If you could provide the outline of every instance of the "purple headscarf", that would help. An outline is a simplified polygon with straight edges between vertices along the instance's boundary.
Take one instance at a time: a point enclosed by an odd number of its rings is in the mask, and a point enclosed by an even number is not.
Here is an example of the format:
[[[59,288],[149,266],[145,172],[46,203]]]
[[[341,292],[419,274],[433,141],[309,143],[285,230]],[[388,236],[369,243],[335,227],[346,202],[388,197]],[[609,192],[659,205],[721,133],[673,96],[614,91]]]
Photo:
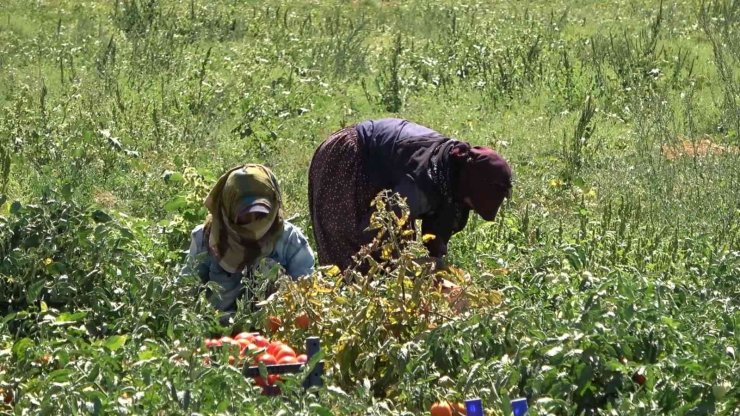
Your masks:
[[[512,170],[504,159],[490,148],[477,146],[471,148],[467,143],[461,142],[450,151],[450,155],[460,162],[460,171],[458,179],[458,197],[465,202],[484,219],[488,221],[494,220],[503,200],[510,195],[512,184]]]

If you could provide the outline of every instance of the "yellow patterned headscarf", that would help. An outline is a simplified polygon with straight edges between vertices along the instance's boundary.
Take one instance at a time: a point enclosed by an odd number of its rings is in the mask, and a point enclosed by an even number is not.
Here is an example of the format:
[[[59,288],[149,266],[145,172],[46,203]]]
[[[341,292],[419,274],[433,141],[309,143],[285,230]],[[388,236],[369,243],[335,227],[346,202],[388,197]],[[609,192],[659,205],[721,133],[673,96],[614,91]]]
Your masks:
[[[256,164],[247,164],[230,170],[220,178],[205,200],[205,205],[210,212],[204,224],[210,253],[217,259],[220,266],[228,272],[233,273],[238,271],[262,258],[271,254],[277,241],[283,232],[283,219],[281,197],[277,181],[273,173],[264,166]],[[258,205],[265,215],[261,219],[245,224],[238,224],[237,219],[241,213]]]

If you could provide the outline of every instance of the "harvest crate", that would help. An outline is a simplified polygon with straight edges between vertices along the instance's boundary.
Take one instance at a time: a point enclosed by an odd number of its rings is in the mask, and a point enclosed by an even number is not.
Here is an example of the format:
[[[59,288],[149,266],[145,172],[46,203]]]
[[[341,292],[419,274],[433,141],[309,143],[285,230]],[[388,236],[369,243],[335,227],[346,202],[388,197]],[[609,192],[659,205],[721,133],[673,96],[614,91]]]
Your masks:
[[[306,364],[298,363],[296,364],[284,364],[266,365],[267,374],[292,374],[302,372]],[[304,388],[315,386],[320,387],[323,383],[322,379],[324,372],[324,361],[319,361],[314,368],[308,375],[303,384]],[[307,363],[310,363],[312,357],[320,352],[320,342],[318,337],[308,337],[305,345],[306,349]],[[251,378],[260,376],[259,370],[259,366],[250,366],[249,362],[245,362],[242,372],[245,377]],[[279,389],[274,386],[266,386],[265,391],[269,394],[279,394]]]

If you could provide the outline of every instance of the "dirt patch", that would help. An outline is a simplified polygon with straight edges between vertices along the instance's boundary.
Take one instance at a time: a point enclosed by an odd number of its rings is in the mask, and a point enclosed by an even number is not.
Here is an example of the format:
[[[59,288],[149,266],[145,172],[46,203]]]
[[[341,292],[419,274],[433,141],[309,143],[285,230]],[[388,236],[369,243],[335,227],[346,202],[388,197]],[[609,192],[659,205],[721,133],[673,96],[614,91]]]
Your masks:
[[[739,150],[737,146],[725,145],[721,145],[713,142],[710,136],[704,136],[696,141],[681,137],[677,143],[667,144],[661,145],[661,152],[666,159],[671,160],[675,160],[682,157],[704,157],[710,155],[719,155],[727,153],[737,153]]]

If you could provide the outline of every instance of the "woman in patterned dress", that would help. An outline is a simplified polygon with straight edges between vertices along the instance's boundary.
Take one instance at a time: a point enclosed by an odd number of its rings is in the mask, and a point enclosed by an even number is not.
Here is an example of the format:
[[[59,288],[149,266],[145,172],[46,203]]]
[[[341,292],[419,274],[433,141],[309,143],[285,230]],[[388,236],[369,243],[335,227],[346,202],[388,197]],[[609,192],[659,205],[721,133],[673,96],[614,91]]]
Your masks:
[[[471,209],[489,222],[494,219],[505,197],[509,196],[512,188],[512,172],[506,161],[491,149],[448,138],[433,130],[403,119],[388,118],[362,122],[337,131],[320,145],[313,156],[309,170],[309,199],[310,211],[320,264],[333,264],[344,270],[352,265],[352,256],[372,240],[374,234],[366,232],[372,212],[371,201],[382,190],[392,190],[406,198],[410,209],[410,220],[421,219],[423,234],[432,234],[436,237],[426,244],[431,256],[441,258],[447,254],[447,245],[452,235],[464,229]]]

